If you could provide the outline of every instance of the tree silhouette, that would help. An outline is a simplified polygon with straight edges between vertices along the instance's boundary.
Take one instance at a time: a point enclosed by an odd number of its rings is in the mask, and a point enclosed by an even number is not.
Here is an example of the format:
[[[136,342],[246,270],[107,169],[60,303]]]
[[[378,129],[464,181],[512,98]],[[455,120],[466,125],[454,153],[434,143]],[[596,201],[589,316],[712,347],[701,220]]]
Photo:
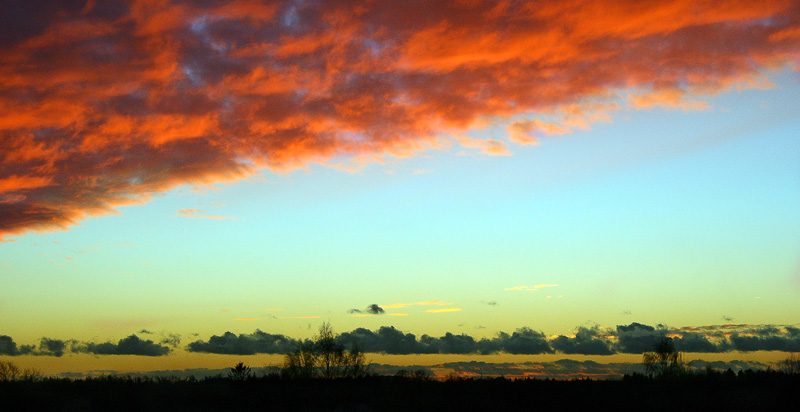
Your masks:
[[[672,338],[664,337],[656,343],[652,352],[645,352],[643,355],[643,361],[647,374],[652,377],[673,377],[685,374],[687,370],[683,362],[682,353],[676,350]]]
[[[243,364],[243,362],[240,362],[234,366],[228,373],[228,377],[233,380],[239,381],[243,381],[248,379],[251,375],[251,368]]]
[[[362,377],[367,374],[368,368],[364,354],[357,347],[347,348],[338,340],[338,336],[333,330],[329,322],[324,322],[319,329],[319,333],[313,341],[301,344],[299,348],[285,356],[283,374],[288,377],[295,378],[321,378],[330,379],[344,377]]]
[[[17,380],[34,381],[41,379],[42,376],[40,372],[33,368],[29,368],[22,370],[12,362],[0,361],[0,382],[17,381]]]

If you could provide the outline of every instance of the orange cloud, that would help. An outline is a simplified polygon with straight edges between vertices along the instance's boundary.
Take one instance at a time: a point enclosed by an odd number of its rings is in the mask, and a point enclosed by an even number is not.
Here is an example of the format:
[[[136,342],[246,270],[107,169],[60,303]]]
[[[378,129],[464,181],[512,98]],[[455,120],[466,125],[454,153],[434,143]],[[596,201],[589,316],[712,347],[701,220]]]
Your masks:
[[[399,303],[384,305],[380,305],[382,308],[387,309],[403,308],[409,306],[423,306],[436,305],[440,306],[445,305],[453,305],[453,303],[449,303],[444,301],[419,301],[421,302],[403,303]]]
[[[527,145],[533,145],[538,144],[537,134],[556,135],[571,133],[570,130],[558,125],[551,123],[547,123],[539,119],[534,118],[529,120],[521,120],[511,123],[507,128],[508,135],[510,140],[518,144]]]
[[[448,308],[444,309],[433,309],[427,310],[424,312],[431,313],[442,313],[453,312],[457,312],[463,310],[460,308]]]
[[[642,95],[630,95],[631,107],[638,109],[642,109],[657,106],[661,106],[671,108],[679,108],[685,110],[701,110],[707,108],[707,103],[697,100],[686,100],[686,93],[680,89],[672,88],[650,92]]]
[[[377,162],[387,156],[405,157],[443,146],[442,136],[463,136],[468,128],[499,118],[530,116],[509,126],[507,140],[530,145],[543,135],[561,134],[609,119],[615,100],[627,101],[632,108],[667,107],[696,110],[705,107],[697,95],[712,94],[729,87],[763,87],[766,83],[753,81],[760,73],[785,66],[800,67],[800,0],[696,2],[691,0],[495,2],[426,1],[425,11],[396,7],[395,2],[312,2],[239,0],[223,2],[190,2],[171,0],[72,3],[30,0],[14,6],[15,23],[0,28],[0,237],[39,230],[60,230],[90,216],[112,213],[121,205],[147,202],[154,194],[182,185],[205,185],[242,179],[262,168],[285,170],[344,158]],[[504,139],[461,142],[488,154],[509,155]]]
[[[7,177],[0,179],[0,193],[8,192],[21,191],[39,188],[51,185],[52,179],[48,177],[22,176],[12,175]]]
[[[457,137],[458,142],[462,147],[478,149],[483,153],[487,155],[499,156],[506,156],[511,155],[511,153],[503,142],[498,140],[490,139],[487,140],[475,139],[465,136]]]

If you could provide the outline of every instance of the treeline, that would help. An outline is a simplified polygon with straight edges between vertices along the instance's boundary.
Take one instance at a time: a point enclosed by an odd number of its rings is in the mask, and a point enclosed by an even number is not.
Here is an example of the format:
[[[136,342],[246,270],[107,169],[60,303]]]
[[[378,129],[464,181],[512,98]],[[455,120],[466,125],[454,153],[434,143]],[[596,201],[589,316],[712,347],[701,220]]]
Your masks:
[[[0,382],[0,396],[5,410],[92,411],[208,411],[231,410],[322,411],[345,410],[371,411],[512,410],[545,410],[590,408],[595,409],[668,411],[681,410],[774,410],[796,402],[796,389],[800,383],[800,375],[792,375],[777,371],[713,372],[685,376],[679,379],[655,379],[640,375],[627,375],[621,380],[601,380],[581,379],[565,381],[535,379],[467,378],[452,376],[442,381],[433,380],[426,374],[416,374],[412,372],[392,376],[365,376],[361,378],[319,379],[286,378],[278,374],[254,376],[243,379],[223,376],[199,380],[193,379],[102,377],[78,380],[45,378]]]

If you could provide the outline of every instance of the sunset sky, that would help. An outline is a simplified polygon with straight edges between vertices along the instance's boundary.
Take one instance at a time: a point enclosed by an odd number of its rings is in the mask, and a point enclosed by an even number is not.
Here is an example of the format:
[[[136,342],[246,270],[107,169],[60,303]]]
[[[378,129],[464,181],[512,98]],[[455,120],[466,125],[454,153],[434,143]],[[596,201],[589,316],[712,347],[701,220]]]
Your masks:
[[[325,320],[339,333],[392,327],[419,340],[400,353],[506,353],[518,337],[558,360],[569,355],[638,354],[652,336],[672,335],[688,352],[726,354],[741,360],[758,351],[800,352],[800,1],[405,1],[130,1],[24,1],[4,3],[0,24],[0,357],[41,365],[92,354],[98,365],[116,353],[143,359],[186,357],[185,367],[201,365],[215,336],[231,332],[245,346],[259,340],[256,330],[293,339],[309,339]],[[458,352],[446,334],[473,337],[474,345]]]

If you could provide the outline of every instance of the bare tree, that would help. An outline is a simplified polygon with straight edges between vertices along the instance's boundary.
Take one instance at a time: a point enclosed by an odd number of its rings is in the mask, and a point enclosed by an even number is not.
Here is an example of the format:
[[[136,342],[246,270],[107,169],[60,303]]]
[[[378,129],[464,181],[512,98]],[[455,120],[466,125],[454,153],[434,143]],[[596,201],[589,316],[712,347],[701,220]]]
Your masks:
[[[791,374],[800,374],[800,354],[796,353],[793,353],[788,355],[786,359],[780,362],[781,369],[784,373]]]
[[[293,352],[289,353],[285,356],[283,375],[292,378],[312,378],[316,376],[317,359],[317,355],[313,342],[305,342],[298,349]]]
[[[324,378],[328,379],[344,377],[364,377],[368,371],[365,355],[356,347],[348,349],[345,345],[338,341],[338,336],[333,330],[329,322],[325,322],[320,326],[319,333],[312,342],[303,343],[297,350],[286,355],[284,363],[284,376],[295,378]]]

